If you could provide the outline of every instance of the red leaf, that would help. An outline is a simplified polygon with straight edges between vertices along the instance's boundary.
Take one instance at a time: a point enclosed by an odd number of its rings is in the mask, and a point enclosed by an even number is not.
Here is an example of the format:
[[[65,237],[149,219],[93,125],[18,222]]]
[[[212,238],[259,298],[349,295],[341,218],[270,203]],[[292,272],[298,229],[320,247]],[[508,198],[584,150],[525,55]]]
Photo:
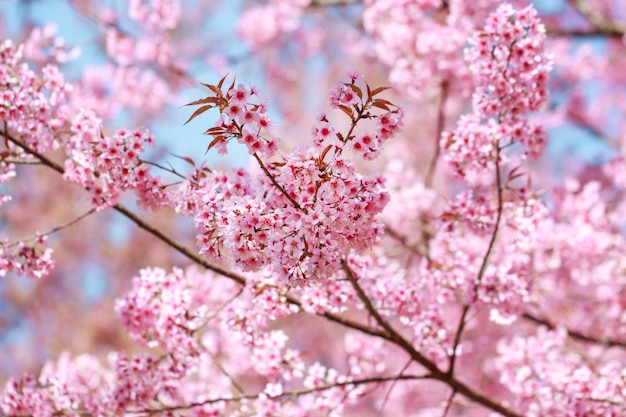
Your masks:
[[[204,104],[211,103],[217,103],[218,99],[215,97],[208,97],[188,103],[183,106],[188,106]]]
[[[370,92],[372,97],[386,90],[390,89],[390,87],[380,87],[378,88],[377,88]]]
[[[391,111],[389,107],[383,103],[377,100],[375,100],[372,104],[372,106],[388,111]]]
[[[328,145],[321,154],[320,157],[320,161],[323,161],[328,152],[332,149],[333,145]]]
[[[180,156],[175,154],[171,154],[175,157],[183,160],[191,165],[195,168],[195,162],[189,157]]]
[[[217,136],[212,140],[208,146],[206,152],[205,150],[205,154],[213,147],[219,142],[224,139],[225,139],[224,136]]]
[[[351,118],[353,117],[353,114],[352,109],[344,105],[339,105],[339,109],[341,110]]]
[[[206,105],[197,109],[184,124],[185,125],[199,115],[214,107],[213,105]]]
[[[222,86],[224,82],[228,75],[227,73],[219,82],[217,86],[219,90]]]
[[[352,84],[342,83],[348,87],[350,87],[355,94],[361,99],[363,98],[362,90],[357,86],[354,84]]]

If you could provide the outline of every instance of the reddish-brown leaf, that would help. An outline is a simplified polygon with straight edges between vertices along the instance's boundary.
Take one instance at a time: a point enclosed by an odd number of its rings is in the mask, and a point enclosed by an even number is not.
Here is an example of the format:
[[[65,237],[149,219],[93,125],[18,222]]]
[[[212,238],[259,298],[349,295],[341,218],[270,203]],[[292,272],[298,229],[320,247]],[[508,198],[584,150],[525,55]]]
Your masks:
[[[341,110],[351,118],[353,117],[353,114],[352,109],[344,105],[339,105],[339,109]]]
[[[206,151],[205,154],[220,141],[226,138],[223,137],[225,136],[217,136],[212,140],[208,146]]]
[[[183,160],[188,163],[193,167],[195,168],[195,162],[190,157],[186,157],[174,154],[171,155],[173,156],[182,160]]]
[[[219,90],[220,89],[221,91],[221,88],[224,82],[228,75],[227,73],[219,82],[217,86]]]
[[[386,90],[390,89],[390,87],[380,87],[371,91],[371,97],[372,97]]]
[[[188,106],[204,104],[211,103],[217,103],[218,99],[215,97],[208,97],[188,103],[183,106]]]
[[[188,123],[196,117],[210,109],[214,107],[213,105],[206,105],[197,109],[184,124],[185,125]]]
[[[389,107],[385,104],[381,102],[378,100],[374,100],[372,104],[372,106],[388,111],[391,111]]]
[[[361,99],[363,98],[363,94],[361,89],[357,86],[354,84],[343,83],[343,84],[352,89],[353,92]]]
[[[220,134],[225,133],[225,132],[224,128],[220,126],[215,126],[217,127],[213,127],[206,130],[203,134],[207,134],[211,135],[216,134]]]
[[[217,87],[213,85],[201,83],[203,85],[210,89],[213,93],[220,97],[224,95],[223,94],[221,90]]]
[[[320,157],[320,161],[323,161],[328,152],[332,149],[333,145],[328,145],[321,154]]]

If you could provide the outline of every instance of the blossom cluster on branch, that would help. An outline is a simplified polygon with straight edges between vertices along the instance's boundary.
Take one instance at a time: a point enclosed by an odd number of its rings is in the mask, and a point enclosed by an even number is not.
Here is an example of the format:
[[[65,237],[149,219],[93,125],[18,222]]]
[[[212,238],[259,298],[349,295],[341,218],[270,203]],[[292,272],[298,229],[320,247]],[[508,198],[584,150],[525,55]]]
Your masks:
[[[325,97],[327,110],[318,113],[304,129],[291,131],[289,114],[271,118],[274,102],[262,100],[260,90],[226,75],[215,83],[199,83],[209,94],[186,105],[193,109],[186,124],[205,122],[203,151],[226,155],[236,147],[248,156],[249,168],[219,170],[184,155],[187,172],[149,158],[148,148],[163,147],[158,133],[141,125],[158,120],[168,101],[193,79],[185,45],[176,41],[197,18],[178,0],[129,0],[122,14],[96,2],[71,2],[77,12],[100,28],[100,46],[108,61],[73,78],[61,65],[78,54],[50,25],[34,29],[21,41],[0,41],[0,210],[7,214],[6,237],[0,237],[0,279],[6,282],[14,275],[30,275],[29,286],[60,281],[79,270],[89,280],[108,267],[87,256],[89,243],[108,237],[80,235],[78,241],[62,236],[90,219],[104,219],[107,212],[121,213],[144,234],[133,245],[133,267],[121,268],[124,291],[108,298],[119,329],[92,330],[93,338],[117,331],[125,338],[92,353],[76,354],[83,346],[61,341],[67,351],[38,370],[1,379],[0,414],[9,417],[158,415],[212,417],[291,416],[618,416],[626,413],[626,278],[624,222],[626,173],[621,155],[576,177],[550,182],[546,131],[565,116],[548,106],[550,89],[569,95],[567,80],[582,75],[562,74],[558,44],[551,41],[559,22],[521,1],[368,0],[364,1],[267,0],[244,10],[237,27],[253,58],[273,49],[289,57],[292,39],[310,46],[299,57],[322,49],[309,15],[348,20],[357,15],[360,42],[347,35],[331,47],[345,65],[359,51],[365,55]],[[65,213],[80,200],[87,212],[46,232],[29,230],[57,209]],[[576,0],[571,7],[601,34],[624,33]],[[392,87],[377,87],[359,73],[382,72]],[[157,266],[142,259],[165,250],[174,254]],[[597,133],[575,104],[568,115]],[[294,93],[267,71],[277,93]],[[602,4],[606,16],[621,16],[604,1],[588,0]],[[43,309],[56,292],[38,292]],[[626,149],[623,131],[616,136],[618,153]],[[63,186],[79,191],[69,204]],[[39,199],[42,213],[24,214]],[[623,80],[613,73],[609,82],[623,89]],[[419,144],[426,140],[436,145],[434,152]],[[116,263],[110,247],[106,263]],[[133,127],[115,127],[120,119]],[[609,131],[617,122],[608,116]]]

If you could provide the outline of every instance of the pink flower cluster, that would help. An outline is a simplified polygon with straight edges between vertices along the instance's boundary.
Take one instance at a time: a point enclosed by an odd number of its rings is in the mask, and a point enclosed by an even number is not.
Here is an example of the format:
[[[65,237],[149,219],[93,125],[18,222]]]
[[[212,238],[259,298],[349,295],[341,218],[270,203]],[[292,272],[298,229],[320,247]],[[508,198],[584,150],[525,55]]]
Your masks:
[[[131,19],[139,24],[149,33],[161,33],[176,27],[180,18],[181,12],[181,7],[180,0],[151,0],[147,1],[139,0],[130,0],[128,3],[128,15]]]
[[[626,397],[624,389],[624,380],[626,376],[622,361],[616,360],[600,355],[592,359],[584,356],[567,346],[570,341],[565,330],[561,328],[553,332],[541,327],[536,334],[528,337],[518,336],[507,342],[502,342],[498,350],[499,356],[495,362],[500,374],[500,382],[516,395],[518,406],[522,408],[525,416],[536,417],[548,415],[557,417],[576,416],[618,416],[624,414]]]
[[[482,31],[474,34],[470,39],[472,47],[465,50],[466,59],[478,85],[473,98],[475,112],[486,118],[503,118],[515,120],[526,113],[538,110],[540,105],[544,103],[547,97],[547,89],[548,73],[552,67],[551,58],[545,53],[545,28],[537,16],[536,10],[530,6],[518,11],[508,4],[501,6],[489,16]]]
[[[533,269],[536,281],[536,292],[544,296],[537,308],[546,317],[560,317],[560,323],[566,324],[568,328],[601,339],[626,340],[626,317],[623,312],[626,305],[626,280],[624,275],[625,265],[623,254],[626,249],[626,240],[623,234],[624,214],[626,207],[623,200],[610,197],[600,182],[593,181],[583,184],[573,179],[568,179],[551,194],[553,207],[550,220],[540,225],[537,232],[542,237],[533,246]],[[554,292],[563,293],[562,297],[550,297]]]
[[[9,181],[16,176],[15,168],[14,164],[6,161],[4,157],[9,155],[9,152],[5,155],[0,157],[0,184],[5,183]],[[6,195],[0,192],[0,207],[11,200],[11,195]]]
[[[52,258],[53,249],[46,247],[47,239],[43,235],[33,243],[19,241],[14,243],[9,243],[5,241],[0,241],[0,277],[4,276],[8,273],[12,271],[35,278],[42,278],[48,275],[54,266],[54,262]]]
[[[274,154],[276,139],[268,140],[262,135],[269,122],[264,116],[264,106],[248,103],[247,99],[256,93],[254,89],[248,90],[240,84],[236,90],[233,84],[224,95],[221,90],[222,80],[218,86],[207,86],[214,95],[190,104],[201,106],[190,119],[213,107],[220,108],[221,118],[217,125],[206,132],[214,138],[209,146],[224,146],[231,137],[245,143],[265,174],[259,178],[257,188],[242,174],[237,174],[235,184],[229,184],[223,175],[207,183],[200,191],[204,196],[200,212],[195,216],[201,252],[217,260],[229,253],[238,267],[245,271],[253,271],[269,264],[285,280],[295,283],[310,279],[325,280],[339,268],[340,262],[351,250],[363,250],[371,246],[381,233],[381,224],[375,220],[389,199],[381,177],[366,178],[357,173],[352,163],[343,156],[344,145],[348,143],[364,157],[370,160],[380,151],[382,144],[400,129],[402,113],[386,100],[373,98],[384,89],[371,90],[367,85],[367,96],[355,82],[357,77],[353,77],[351,83],[342,84],[331,93],[331,101],[352,119],[352,128],[346,137],[335,131],[324,115],[313,129],[313,148],[296,150],[284,156],[281,162],[264,163],[259,155],[268,156]],[[378,131],[375,136],[354,134],[354,128],[362,119],[376,119]],[[375,107],[387,112],[379,116],[372,114]],[[254,129],[246,128],[251,122]]]
[[[528,155],[537,156],[542,152],[545,142],[545,133],[526,119],[526,113],[538,110],[547,97],[547,82],[551,64],[550,56],[544,52],[545,30],[536,15],[536,11],[530,6],[518,11],[508,5],[503,5],[490,15],[483,30],[477,33],[470,39],[471,47],[467,48],[465,55],[475,80],[476,89],[473,98],[474,113],[461,118],[453,132],[443,135],[441,145],[446,151],[445,158],[456,174],[471,180],[490,171],[494,161],[501,158],[500,150],[514,143],[522,143]]]
[[[379,59],[391,68],[389,78],[392,85],[413,99],[424,99],[444,82],[453,82],[469,87],[471,83],[468,69],[463,63],[460,52],[465,45],[469,36],[490,10],[500,2],[493,0],[471,2],[460,0],[443,1],[439,0],[416,1],[412,0],[366,0],[363,15],[364,30],[374,39],[367,44],[373,44],[375,52]]]
[[[160,346],[182,358],[197,353],[196,341],[192,333],[201,327],[203,318],[201,314],[194,312],[192,289],[184,279],[184,272],[178,269],[169,274],[161,269],[143,269],[133,281],[133,289],[117,300],[116,309],[129,334],[141,344],[152,348]]]
[[[423,262],[423,273],[436,291],[443,295],[450,292],[456,297],[460,297],[468,304],[480,303],[490,306],[490,319],[499,324],[510,324],[518,318],[522,308],[532,301],[535,296],[531,269],[535,250],[544,238],[541,229],[549,224],[547,207],[540,199],[523,190],[513,191],[507,190],[510,194],[500,208],[502,212],[500,224],[496,224],[498,204],[486,195],[467,191],[459,194],[441,210],[438,220],[440,227],[437,236],[432,239],[430,256],[437,262]],[[485,263],[485,254],[492,244],[489,260]],[[497,240],[490,243],[497,226]]]
[[[336,149],[343,149],[343,143],[337,143],[350,141],[349,149],[366,160],[372,160],[378,157],[383,147],[385,141],[395,136],[402,126],[403,113],[401,109],[390,110],[394,107],[389,101],[379,98],[372,98],[377,94],[385,90],[385,87],[371,91],[367,91],[369,101],[363,102],[363,92],[355,83],[360,77],[356,74],[351,74],[351,83],[340,83],[328,94],[331,107],[340,109],[354,119],[362,117],[375,120],[377,130],[375,134],[366,133],[343,140],[341,136],[336,134],[325,115],[320,116],[317,123],[312,130],[314,145],[318,147],[330,145]],[[366,111],[373,107],[379,108],[387,112],[375,116]]]
[[[72,135],[66,145],[69,158],[65,162],[65,179],[79,184],[91,192],[93,205],[100,209],[114,205],[125,190],[134,190],[138,196],[140,204],[151,207],[163,207],[167,202],[167,196],[160,178],[151,175],[148,166],[140,161],[140,153],[144,151],[146,144],[154,147],[154,139],[147,131],[119,129],[111,136],[104,137],[100,130],[100,121],[89,111],[81,111],[72,122],[71,131]]]
[[[272,125],[267,113],[266,103],[255,104],[248,101],[250,97],[258,95],[255,87],[247,89],[241,83],[235,89],[233,83],[224,96],[220,89],[215,90],[217,97],[198,101],[190,104],[207,104],[195,112],[192,118],[214,106],[219,107],[221,116],[215,126],[205,132],[215,138],[209,147],[217,146],[219,154],[223,155],[227,153],[226,145],[230,139],[236,138],[239,143],[245,145],[251,155],[257,154],[271,157],[278,149],[279,142],[277,138],[266,138],[267,131]]]
[[[171,274],[159,269],[142,270],[130,290],[117,300],[117,309],[130,334],[142,344],[161,350],[162,355],[113,353],[109,355],[109,367],[86,355],[70,359],[66,353],[57,361],[48,363],[37,378],[28,375],[9,381],[0,397],[0,408],[5,414],[43,416],[54,414],[80,414],[88,412],[95,416],[109,416],[144,410],[149,413],[169,407],[192,411],[195,416],[223,416],[226,408],[231,413],[270,412],[301,416],[310,414],[311,410],[321,410],[330,415],[342,409],[347,399],[354,400],[362,393],[362,388],[348,386],[351,377],[319,362],[306,364],[301,353],[288,347],[289,338],[284,331],[269,329],[269,310],[283,303],[280,299],[267,299],[266,294],[274,294],[276,283],[267,278],[250,280],[242,289],[231,281],[191,268],[186,271],[174,270]],[[300,388],[324,388],[299,397],[297,402],[283,401],[286,390]],[[253,397],[238,399],[239,383],[258,393]],[[287,310],[271,320],[275,320],[291,312]],[[182,330],[185,341],[178,338]],[[206,381],[211,381],[211,388],[207,389]]]
[[[5,40],[0,45],[0,119],[6,122],[9,130],[16,133],[29,145],[40,152],[59,147],[54,134],[59,131],[65,120],[65,113],[62,106],[69,93],[72,91],[72,87],[64,81],[63,75],[57,67],[49,64],[42,68],[40,77],[23,62],[24,45],[15,46],[11,40]]]

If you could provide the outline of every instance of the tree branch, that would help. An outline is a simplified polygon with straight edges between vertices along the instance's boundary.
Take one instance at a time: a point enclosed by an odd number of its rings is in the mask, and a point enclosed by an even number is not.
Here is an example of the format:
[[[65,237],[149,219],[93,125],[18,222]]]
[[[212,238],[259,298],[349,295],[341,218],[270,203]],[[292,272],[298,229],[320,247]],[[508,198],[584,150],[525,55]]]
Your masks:
[[[569,0],[569,3],[594,26],[595,30],[602,32],[608,36],[613,36],[622,37],[626,32],[626,24],[618,23],[606,18],[599,13],[585,0]]]
[[[486,271],[490,257],[495,247],[496,242],[503,209],[503,193],[501,179],[500,164],[499,166],[501,148],[498,142],[496,145],[496,155],[495,159],[496,171],[497,203],[497,211],[494,228],[487,250],[484,256],[479,270],[478,275],[473,287],[472,302],[476,301],[478,288]],[[457,355],[457,350],[464,328],[467,323],[467,317],[471,304],[469,303],[464,305],[458,327],[455,335],[448,372],[449,376],[453,374]]]
[[[451,387],[453,391],[458,393],[473,401],[482,405],[507,417],[521,417],[521,415],[497,403],[483,395],[475,391],[457,379],[450,372],[444,373],[432,362],[415,349],[412,344],[405,339],[386,322],[374,307],[357,280],[346,261],[342,259],[342,268],[346,274],[348,280],[354,288],[367,310],[377,322],[385,331],[385,338],[397,345],[407,352],[413,359],[429,371],[433,378],[442,382]]]
[[[381,327],[386,331],[383,332],[370,328],[357,322],[326,312],[319,315],[330,321],[372,336],[383,338],[401,347],[417,362],[429,371],[428,377],[444,382],[455,391],[469,399],[507,417],[522,417],[521,415],[497,403],[466,385],[452,376],[445,373],[438,369],[436,365],[421,354],[386,322],[375,309],[356,280],[346,262],[342,261],[342,266],[346,272],[347,276],[365,305]],[[131,220],[139,227],[147,231],[197,264],[220,275],[231,279],[242,285],[246,283],[246,277],[210,263],[174,239],[168,236],[120,204],[116,204],[113,208]],[[61,174],[65,173],[63,167],[5,132],[5,138],[39,159],[45,165]],[[296,299],[287,295],[286,300],[291,304],[301,307],[301,303]],[[397,379],[408,379],[408,376],[401,376],[393,375]],[[211,402],[195,404],[201,406]],[[143,413],[146,411],[137,411],[136,413]],[[72,414],[81,414],[79,411]]]
[[[592,343],[602,345],[608,347],[615,347],[626,348],[626,342],[620,341],[615,339],[607,338],[597,338],[589,336],[577,331],[566,329],[569,336],[576,340],[583,342]],[[546,320],[535,316],[529,313],[525,313],[521,316],[525,319],[536,324],[544,326],[551,330],[555,330],[557,326]]]
[[[445,124],[445,107],[449,90],[449,85],[448,81],[443,81],[441,84],[438,110],[435,137],[435,152],[430,161],[429,166],[424,183],[427,188],[431,188],[433,183],[435,170],[439,159],[440,151],[440,140]]]

